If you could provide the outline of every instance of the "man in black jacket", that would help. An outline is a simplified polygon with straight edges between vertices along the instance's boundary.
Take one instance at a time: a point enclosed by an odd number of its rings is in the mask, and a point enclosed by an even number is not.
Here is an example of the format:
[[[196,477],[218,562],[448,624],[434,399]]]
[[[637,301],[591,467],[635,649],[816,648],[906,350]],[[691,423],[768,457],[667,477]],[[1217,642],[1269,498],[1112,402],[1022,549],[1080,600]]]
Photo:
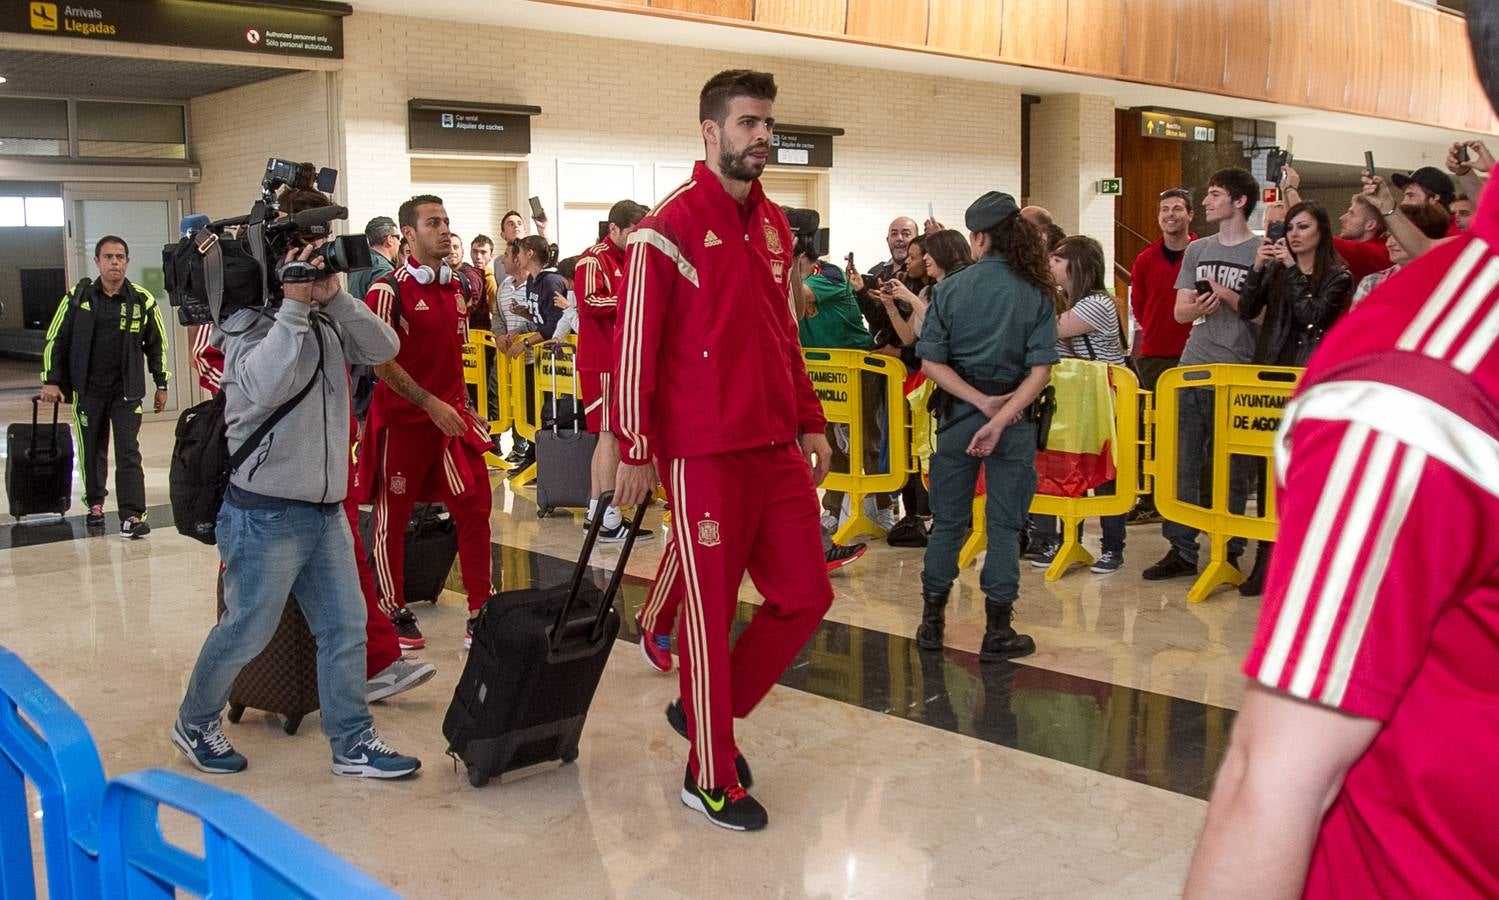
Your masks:
[[[129,248],[122,238],[110,235],[97,241],[94,258],[99,275],[98,280],[82,282],[60,302],[47,332],[40,399],[54,403],[72,400],[78,437],[89,528],[102,528],[109,437],[113,430],[116,459],[115,483],[122,535],[132,538],[144,537],[150,530],[146,520],[144,479],[138,439],[145,388],[145,369],[149,367],[156,388],[152,410],[159,413],[167,404],[166,329],[155,297],[126,278]]]

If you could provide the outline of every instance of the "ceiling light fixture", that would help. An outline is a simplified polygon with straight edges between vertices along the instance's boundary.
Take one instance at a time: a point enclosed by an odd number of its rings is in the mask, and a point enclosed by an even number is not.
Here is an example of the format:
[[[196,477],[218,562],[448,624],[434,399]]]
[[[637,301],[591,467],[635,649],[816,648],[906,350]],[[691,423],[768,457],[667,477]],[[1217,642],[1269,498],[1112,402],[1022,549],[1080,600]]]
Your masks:
[[[1,75],[0,76],[0,84],[3,84],[7,82],[7,78],[5,76]]]

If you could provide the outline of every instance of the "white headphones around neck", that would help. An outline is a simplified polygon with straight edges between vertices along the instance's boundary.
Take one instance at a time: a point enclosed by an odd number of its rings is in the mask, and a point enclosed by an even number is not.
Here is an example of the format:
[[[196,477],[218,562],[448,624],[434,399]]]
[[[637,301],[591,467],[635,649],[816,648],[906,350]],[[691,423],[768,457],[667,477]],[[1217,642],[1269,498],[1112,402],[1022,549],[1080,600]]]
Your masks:
[[[426,265],[412,266],[412,260],[408,259],[405,265],[406,271],[418,284],[429,285],[436,279],[442,285],[448,285],[454,275],[446,260],[442,263],[440,269],[435,274],[432,268]]]

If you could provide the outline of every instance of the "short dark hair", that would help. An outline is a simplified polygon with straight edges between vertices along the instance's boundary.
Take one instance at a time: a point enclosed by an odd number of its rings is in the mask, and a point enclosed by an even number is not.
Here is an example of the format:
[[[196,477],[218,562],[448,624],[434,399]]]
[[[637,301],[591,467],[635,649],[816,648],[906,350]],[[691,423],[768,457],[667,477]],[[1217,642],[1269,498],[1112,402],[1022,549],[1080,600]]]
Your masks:
[[[1054,252],[1057,246],[1068,237],[1065,229],[1053,222],[1048,222],[1039,229],[1043,237],[1048,252]]]
[[[504,222],[513,217],[521,220],[523,226],[524,222],[524,219],[521,213],[517,210],[511,209],[504,214],[501,219],[501,227],[503,231]]]
[[[722,71],[708,80],[700,91],[699,121],[712,121],[723,124],[727,118],[730,101],[738,96],[774,101],[778,91],[772,74],[745,69]]]
[[[617,202],[611,207],[607,219],[609,223],[622,230],[632,227],[647,215],[649,211],[646,207],[632,200],[622,200]]]
[[[398,213],[398,222],[401,227],[416,227],[417,219],[417,208],[421,205],[431,204],[444,205],[443,200],[435,195],[427,194],[415,195],[400,205]]]
[[[574,256],[561,260],[556,266],[558,274],[571,283],[575,275],[578,256]]]
[[[363,230],[367,241],[372,248],[381,245],[392,236],[399,236],[399,228],[393,220],[386,216],[379,216],[371,219]]]
[[[107,244],[113,243],[121,245],[124,249],[127,260],[129,256],[129,250],[127,242],[121,237],[113,235],[105,235],[96,242],[94,253],[94,258],[98,259],[102,252],[102,248]]]
[[[1499,5],[1492,2],[1468,3],[1466,13],[1473,60],[1479,80],[1484,88],[1493,109],[1499,110]]]
[[[1246,218],[1252,213],[1257,204],[1259,196],[1259,183],[1251,173],[1241,167],[1229,167],[1217,171],[1209,179],[1207,186],[1220,188],[1228,192],[1232,200],[1245,199],[1243,211]]]
[[[490,237],[484,234],[479,234],[470,242],[470,246],[485,245],[489,247],[492,253],[494,249],[494,242]]]

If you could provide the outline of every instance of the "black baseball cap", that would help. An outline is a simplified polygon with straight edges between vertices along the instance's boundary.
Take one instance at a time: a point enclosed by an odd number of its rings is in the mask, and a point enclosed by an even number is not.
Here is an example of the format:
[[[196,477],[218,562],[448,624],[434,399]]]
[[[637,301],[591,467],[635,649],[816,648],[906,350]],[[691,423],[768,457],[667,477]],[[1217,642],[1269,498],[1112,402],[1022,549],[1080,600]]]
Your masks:
[[[1450,206],[1457,194],[1454,183],[1448,174],[1433,167],[1428,166],[1419,168],[1408,175],[1397,173],[1392,175],[1391,180],[1397,188],[1403,189],[1413,183],[1439,198],[1440,202],[1445,206]]]

